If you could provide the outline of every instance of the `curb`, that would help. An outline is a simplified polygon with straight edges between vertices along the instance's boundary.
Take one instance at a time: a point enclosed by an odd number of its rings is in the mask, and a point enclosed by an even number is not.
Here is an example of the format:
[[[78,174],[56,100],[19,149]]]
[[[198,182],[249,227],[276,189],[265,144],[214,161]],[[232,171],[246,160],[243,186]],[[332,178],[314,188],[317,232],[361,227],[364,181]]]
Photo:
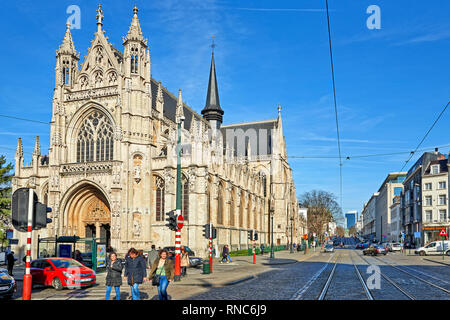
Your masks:
[[[423,258],[423,260],[424,260],[440,264],[448,266],[450,266],[450,264],[440,261],[437,261],[429,259]]]

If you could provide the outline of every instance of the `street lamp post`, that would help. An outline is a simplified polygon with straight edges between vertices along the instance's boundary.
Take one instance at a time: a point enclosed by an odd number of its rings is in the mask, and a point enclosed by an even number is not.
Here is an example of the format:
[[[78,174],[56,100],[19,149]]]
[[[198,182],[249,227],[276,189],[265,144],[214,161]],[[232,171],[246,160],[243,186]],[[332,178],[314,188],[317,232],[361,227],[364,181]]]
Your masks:
[[[274,256],[273,239],[273,219],[274,211],[273,204],[271,204],[270,209],[271,227],[271,248],[270,257],[271,259],[275,258]]]
[[[290,253],[293,253],[293,217],[290,218],[291,222],[291,234],[290,249]]]

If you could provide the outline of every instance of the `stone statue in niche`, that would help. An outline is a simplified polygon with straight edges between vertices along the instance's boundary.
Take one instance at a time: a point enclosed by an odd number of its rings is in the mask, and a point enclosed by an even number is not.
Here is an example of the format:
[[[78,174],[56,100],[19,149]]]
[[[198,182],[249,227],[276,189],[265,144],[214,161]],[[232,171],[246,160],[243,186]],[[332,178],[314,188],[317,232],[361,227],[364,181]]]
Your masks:
[[[133,234],[135,238],[139,238],[141,234],[141,229],[140,214],[138,213],[134,213],[133,216]]]
[[[141,172],[142,156],[138,154],[133,157],[134,171],[134,179],[138,184],[141,180]]]

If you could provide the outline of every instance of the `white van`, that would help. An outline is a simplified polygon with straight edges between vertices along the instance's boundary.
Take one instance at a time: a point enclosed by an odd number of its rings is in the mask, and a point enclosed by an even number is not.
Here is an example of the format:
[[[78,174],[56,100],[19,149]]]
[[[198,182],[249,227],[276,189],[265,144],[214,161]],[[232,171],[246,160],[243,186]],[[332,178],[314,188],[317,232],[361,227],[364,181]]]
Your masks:
[[[423,247],[421,247],[415,250],[415,253],[421,255],[421,256],[428,255],[442,255],[444,250],[445,254],[450,256],[450,240],[446,240],[442,241],[434,241]]]

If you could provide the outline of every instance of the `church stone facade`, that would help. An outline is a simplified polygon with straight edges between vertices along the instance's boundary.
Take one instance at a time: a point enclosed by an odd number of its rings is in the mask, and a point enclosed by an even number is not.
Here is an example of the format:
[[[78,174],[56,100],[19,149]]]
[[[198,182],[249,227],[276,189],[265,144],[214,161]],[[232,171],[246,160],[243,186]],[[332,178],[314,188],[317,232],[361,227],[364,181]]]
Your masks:
[[[44,230],[34,231],[32,257],[36,254],[36,238],[61,236],[100,237],[121,254],[131,247],[148,251],[153,243],[157,247],[174,246],[175,233],[165,226],[167,212],[176,208],[177,124],[181,122],[182,154],[181,158],[182,212],[185,221],[181,236],[182,244],[190,247],[200,256],[206,257],[208,242],[202,235],[203,225],[211,222],[217,229],[216,243],[220,249],[224,244],[231,245],[231,249],[246,248],[250,243],[247,237],[247,230],[256,230],[259,235],[258,243],[270,244],[272,228],[274,244],[287,244],[290,240],[291,225],[296,231],[298,222],[296,191],[287,157],[285,141],[282,128],[281,107],[278,107],[278,117],[274,120],[222,125],[224,110],[220,107],[214,59],[212,55],[206,103],[200,115],[183,102],[181,90],[175,96],[152,76],[148,42],[143,36],[135,6],[131,24],[123,42],[123,51],[116,49],[108,40],[103,29],[103,12],[100,6],[97,12],[97,31],[83,63],[73,43],[69,25],[56,53],[55,84],[52,102],[51,139],[48,155],[41,154],[39,138],[37,136],[30,166],[25,166],[21,138],[17,145],[13,191],[21,187],[33,188],[41,201],[53,209],[49,215],[53,220]],[[27,234],[19,234],[20,243],[13,249],[23,257]],[[294,235],[295,243],[301,235]]]

